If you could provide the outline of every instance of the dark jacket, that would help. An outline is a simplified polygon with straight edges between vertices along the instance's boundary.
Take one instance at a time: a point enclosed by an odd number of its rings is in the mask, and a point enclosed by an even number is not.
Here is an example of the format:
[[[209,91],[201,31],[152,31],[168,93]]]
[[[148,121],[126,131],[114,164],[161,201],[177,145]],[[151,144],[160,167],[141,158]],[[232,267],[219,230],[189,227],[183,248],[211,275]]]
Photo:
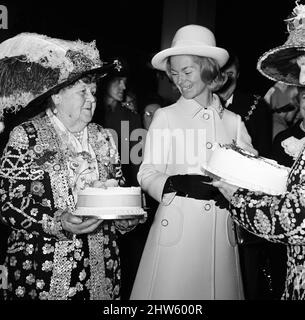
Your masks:
[[[234,93],[232,103],[227,108],[232,111],[240,115],[245,124],[245,125],[252,140],[252,144],[254,148],[258,151],[259,155],[270,158],[271,157],[272,143],[272,114],[270,109],[262,97],[256,95],[243,92],[236,89]]]
[[[272,155],[273,159],[274,159],[280,164],[285,166],[290,167],[293,165],[294,161],[293,157],[289,155],[285,152],[284,148],[281,144],[283,141],[290,137],[294,137],[298,139],[303,139],[301,138],[305,137],[305,132],[301,130],[300,125],[301,121],[298,121],[296,124],[281,132],[276,135],[273,142]]]
[[[134,146],[141,142],[141,137],[137,138],[136,141],[130,139],[133,131],[142,128],[142,124],[140,115],[131,111],[131,110],[119,104],[114,110],[112,110],[103,105],[99,105],[95,113],[92,121],[101,125],[105,128],[111,129],[120,155],[123,174],[126,180],[126,186],[138,186],[137,175],[139,169],[140,161],[135,164],[134,157],[134,153],[132,150]],[[140,157],[138,158],[136,160],[140,160]]]

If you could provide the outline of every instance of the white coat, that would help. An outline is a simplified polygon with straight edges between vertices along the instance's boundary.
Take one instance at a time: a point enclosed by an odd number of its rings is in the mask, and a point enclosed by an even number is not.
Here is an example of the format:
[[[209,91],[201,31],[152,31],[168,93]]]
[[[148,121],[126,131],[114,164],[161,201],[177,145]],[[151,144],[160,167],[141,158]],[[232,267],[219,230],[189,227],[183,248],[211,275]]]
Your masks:
[[[138,175],[138,180],[142,188],[160,203],[147,239],[131,295],[131,299],[145,299],[149,300],[162,299],[176,300],[195,299],[243,299],[243,292],[237,246],[232,222],[228,212],[215,206],[214,200],[199,200],[177,196],[173,193],[162,196],[163,188],[168,176],[178,174],[197,173],[202,174],[201,165],[209,159],[213,142],[230,143],[235,140],[239,146],[253,152],[251,140],[239,115],[233,113],[225,109],[221,115],[222,108],[218,97],[213,94],[213,102],[211,106],[203,108],[193,99],[188,100],[182,97],[173,105],[157,110],[147,135],[143,160]]]

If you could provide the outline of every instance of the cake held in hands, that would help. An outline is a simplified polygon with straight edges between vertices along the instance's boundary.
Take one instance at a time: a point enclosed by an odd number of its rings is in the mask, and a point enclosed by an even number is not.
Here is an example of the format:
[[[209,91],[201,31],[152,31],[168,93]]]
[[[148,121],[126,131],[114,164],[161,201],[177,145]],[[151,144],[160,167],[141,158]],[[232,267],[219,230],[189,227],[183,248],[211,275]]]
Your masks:
[[[276,195],[284,193],[286,189],[287,180],[290,169],[284,166],[280,165],[275,161],[270,159],[254,155],[239,147],[234,143],[225,145],[216,144],[212,147],[213,152],[207,164],[203,166],[207,172],[217,176],[229,183],[253,191],[257,191],[272,195]]]
[[[83,216],[95,216],[101,219],[119,219],[142,218],[146,214],[142,207],[141,191],[140,187],[110,187],[106,188],[90,187],[79,192],[75,214]]]

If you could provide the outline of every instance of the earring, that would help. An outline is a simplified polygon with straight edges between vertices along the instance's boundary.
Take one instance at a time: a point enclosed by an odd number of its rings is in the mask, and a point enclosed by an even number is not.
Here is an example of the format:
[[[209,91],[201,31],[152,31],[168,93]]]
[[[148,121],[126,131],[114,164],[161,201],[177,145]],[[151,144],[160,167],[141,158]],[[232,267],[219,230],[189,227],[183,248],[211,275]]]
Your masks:
[[[58,110],[55,108],[54,107],[53,112],[55,115],[58,113]]]

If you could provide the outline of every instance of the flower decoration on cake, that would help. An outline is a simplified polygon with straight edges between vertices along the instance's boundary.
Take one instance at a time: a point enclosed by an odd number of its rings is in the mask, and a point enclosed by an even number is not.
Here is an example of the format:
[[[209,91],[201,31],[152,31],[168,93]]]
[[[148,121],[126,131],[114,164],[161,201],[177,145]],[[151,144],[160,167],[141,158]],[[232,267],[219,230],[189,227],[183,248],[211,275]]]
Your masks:
[[[270,159],[256,155],[244,149],[237,145],[236,141],[233,138],[232,143],[228,144],[219,144],[221,147],[232,150],[248,158],[253,159],[258,159],[267,163],[273,166],[278,167],[282,167],[274,160]]]
[[[294,137],[289,137],[281,142],[281,144],[284,149],[285,153],[292,157],[295,161],[297,157],[298,156],[305,145],[305,137],[301,139],[298,139]]]
[[[236,140],[234,140],[233,138],[232,143],[228,144],[219,144],[220,146],[224,148],[233,150],[239,153],[244,156],[248,157],[249,158],[259,158],[256,155],[244,149],[237,145]]]

